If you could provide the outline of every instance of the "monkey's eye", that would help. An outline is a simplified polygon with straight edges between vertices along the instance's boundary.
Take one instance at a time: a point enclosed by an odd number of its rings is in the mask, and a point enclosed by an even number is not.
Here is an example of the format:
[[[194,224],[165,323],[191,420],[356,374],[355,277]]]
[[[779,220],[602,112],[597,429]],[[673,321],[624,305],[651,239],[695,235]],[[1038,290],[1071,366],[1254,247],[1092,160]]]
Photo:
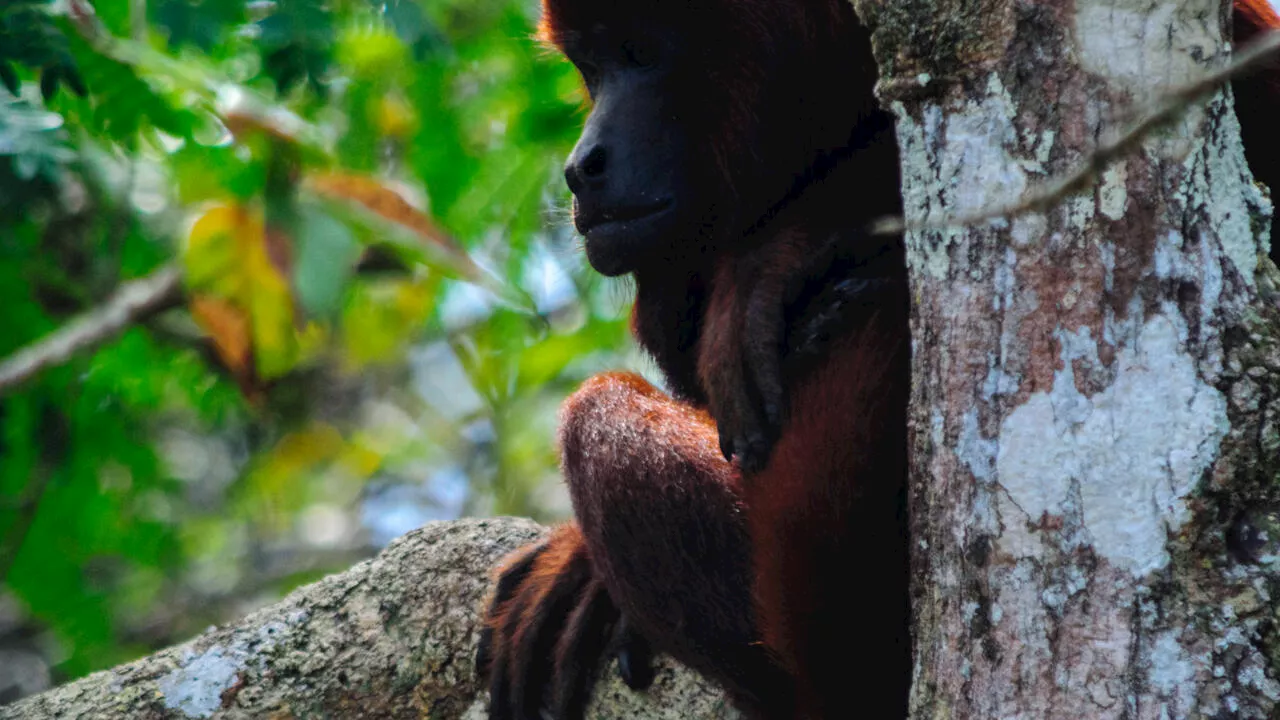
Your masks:
[[[655,43],[633,39],[624,42],[622,48],[627,61],[636,68],[651,68],[657,64],[659,57],[658,51]]]

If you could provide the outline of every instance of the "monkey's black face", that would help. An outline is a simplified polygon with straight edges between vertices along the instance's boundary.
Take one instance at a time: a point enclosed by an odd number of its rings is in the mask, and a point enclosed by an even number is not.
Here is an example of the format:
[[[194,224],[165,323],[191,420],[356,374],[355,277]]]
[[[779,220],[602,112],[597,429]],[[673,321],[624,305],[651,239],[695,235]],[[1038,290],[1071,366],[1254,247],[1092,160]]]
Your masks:
[[[588,260],[599,273],[614,276],[676,259],[675,255],[687,251],[703,223],[708,200],[699,197],[710,183],[696,181],[700,154],[691,142],[690,108],[680,106],[689,101],[690,64],[674,34],[654,28],[631,28],[623,35],[600,25],[577,35],[563,49],[581,72],[594,104],[581,136],[565,165],[565,177],[574,197],[574,225],[584,237]]]

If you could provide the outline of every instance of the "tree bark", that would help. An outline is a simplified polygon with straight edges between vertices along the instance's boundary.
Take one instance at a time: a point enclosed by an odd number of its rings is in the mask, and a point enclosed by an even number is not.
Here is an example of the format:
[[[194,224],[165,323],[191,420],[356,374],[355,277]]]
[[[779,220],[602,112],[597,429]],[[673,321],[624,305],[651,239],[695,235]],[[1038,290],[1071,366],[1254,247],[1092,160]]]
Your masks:
[[[1280,630],[1274,597],[1280,589],[1280,404],[1280,324],[1275,267],[1265,258],[1271,204],[1248,175],[1231,96],[1225,90],[1150,137],[1086,188],[1043,212],[965,227],[907,233],[912,290],[911,511],[917,661],[911,718],[1280,718]],[[872,23],[883,96],[898,117],[907,223],[936,222],[1010,204],[1088,161],[1094,149],[1164,93],[1226,62],[1229,7],[1215,0],[1038,2],[1028,0],[858,0],[859,12]]]
[[[212,629],[195,640],[106,672],[101,672],[0,709],[0,720],[43,720],[47,718],[161,720],[187,718],[298,720],[309,718],[416,718],[481,720],[486,716],[487,694],[476,681],[473,665],[479,610],[488,591],[491,567],[507,552],[540,536],[545,530],[528,520],[504,519],[434,523],[397,540],[374,559],[299,590],[275,606],[257,612],[232,627]],[[719,692],[690,672],[663,661],[653,688],[646,694],[632,692],[611,672],[606,673],[587,717],[650,720],[733,718]]]

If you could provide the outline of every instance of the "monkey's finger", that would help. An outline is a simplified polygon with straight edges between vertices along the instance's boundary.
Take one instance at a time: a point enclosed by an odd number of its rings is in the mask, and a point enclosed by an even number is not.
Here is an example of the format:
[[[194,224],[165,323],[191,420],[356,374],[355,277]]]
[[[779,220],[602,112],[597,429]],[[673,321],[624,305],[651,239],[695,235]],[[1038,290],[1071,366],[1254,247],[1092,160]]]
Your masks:
[[[773,443],[769,441],[767,431],[764,426],[763,420],[754,407],[739,418],[739,429],[734,441],[735,450],[741,470],[747,474],[754,474],[764,469],[772,452]]]
[[[475,672],[482,678],[488,671],[493,660],[495,636],[493,624],[502,622],[504,607],[509,604],[529,574],[538,559],[547,549],[548,543],[545,542],[519,550],[505,562],[505,566],[499,572],[498,579],[484,619],[485,626],[481,632],[474,659]],[[505,638],[496,638],[500,641]]]
[[[511,699],[508,692],[509,664],[507,654],[500,654],[494,659],[489,671],[489,689],[490,693],[489,712],[489,720],[512,720]]]
[[[590,565],[583,547],[575,547],[564,561],[548,587],[531,586],[522,591],[521,598],[528,596],[528,601],[520,603],[526,607],[517,631],[513,635],[511,678],[511,702],[520,719],[538,720],[546,696],[547,687],[551,680],[554,648],[580,593],[590,579]]]
[[[555,653],[555,708],[554,717],[558,720],[582,720],[599,675],[599,669],[606,652],[611,634],[620,613],[599,581],[592,581],[582,594],[557,645]]]
[[[717,422],[717,426],[719,443],[719,447],[722,454],[726,461],[732,462],[736,449],[732,430],[726,424]]]
[[[474,657],[473,667],[477,678],[483,681],[489,674],[493,659],[494,632],[492,627],[486,625],[481,629]]]
[[[775,438],[780,434],[781,427],[785,420],[785,393],[781,376],[781,367],[776,356],[766,358],[753,358],[750,366],[756,392],[759,397],[759,409],[766,439]]]

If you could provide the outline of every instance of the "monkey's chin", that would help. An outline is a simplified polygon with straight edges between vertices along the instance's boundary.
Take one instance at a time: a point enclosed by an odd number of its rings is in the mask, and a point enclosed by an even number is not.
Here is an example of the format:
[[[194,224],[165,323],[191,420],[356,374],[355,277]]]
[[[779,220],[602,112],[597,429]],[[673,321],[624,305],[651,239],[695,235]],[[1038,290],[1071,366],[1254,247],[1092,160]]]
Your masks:
[[[654,263],[654,254],[664,252],[658,241],[662,238],[670,236],[670,208],[664,208],[652,214],[638,218],[600,222],[589,227],[584,234],[586,256],[591,266],[602,275],[612,277],[634,272],[643,266]]]
[[[609,228],[601,228],[590,231],[585,237],[584,247],[589,264],[600,274],[609,277],[620,276],[634,271],[639,264],[639,251],[645,243],[639,238],[606,232]]]

